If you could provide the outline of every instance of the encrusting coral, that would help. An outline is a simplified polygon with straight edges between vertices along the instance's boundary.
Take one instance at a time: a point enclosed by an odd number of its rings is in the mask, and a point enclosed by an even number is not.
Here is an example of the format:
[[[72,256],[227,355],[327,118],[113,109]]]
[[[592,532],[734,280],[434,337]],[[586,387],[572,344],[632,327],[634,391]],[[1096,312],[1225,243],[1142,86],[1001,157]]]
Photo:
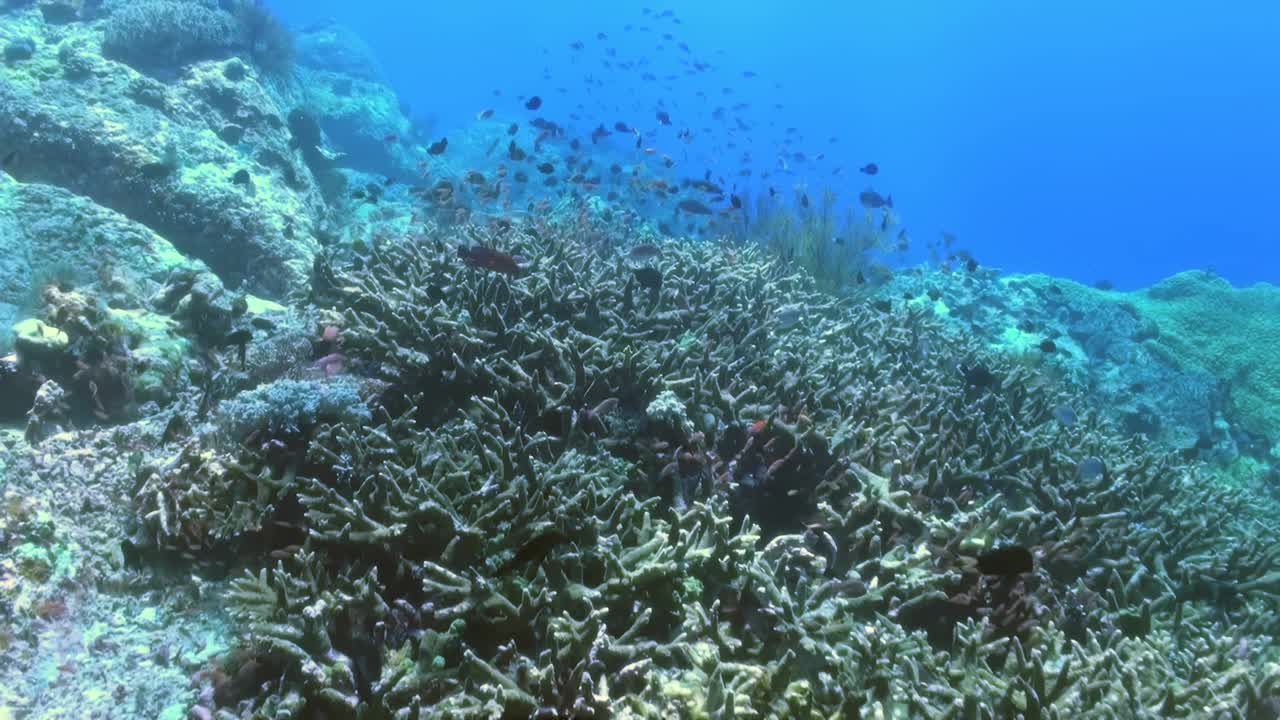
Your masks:
[[[1222,487],[1139,440],[1123,440],[1094,413],[1066,426],[1052,415],[1064,393],[1033,382],[1033,370],[983,358],[977,346],[938,333],[925,311],[907,305],[833,299],[752,248],[671,243],[651,265],[663,278],[657,289],[641,288],[620,247],[585,242],[578,222],[490,230],[468,226],[372,245],[345,259],[317,259],[311,297],[341,339],[339,370],[354,373],[371,416],[328,414],[231,444],[196,432],[173,466],[142,468],[138,510],[156,548],[209,556],[236,547],[229,601],[244,630],[242,645],[200,680],[199,714],[218,718],[639,717],[1276,717],[1280,672],[1270,634],[1280,593],[1275,521],[1254,511],[1244,490]],[[499,273],[461,263],[457,247],[478,245],[514,253],[518,270]],[[983,569],[983,558],[997,548],[1027,548],[1035,562],[1029,572],[1001,574]],[[346,382],[324,368],[314,382]],[[778,313],[798,302],[803,314]]]

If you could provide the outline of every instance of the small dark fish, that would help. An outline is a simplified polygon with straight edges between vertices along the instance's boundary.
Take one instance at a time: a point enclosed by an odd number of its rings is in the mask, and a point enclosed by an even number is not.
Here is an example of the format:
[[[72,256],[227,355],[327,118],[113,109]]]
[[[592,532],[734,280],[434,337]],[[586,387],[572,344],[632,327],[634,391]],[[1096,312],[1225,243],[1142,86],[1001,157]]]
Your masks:
[[[477,245],[469,247],[459,247],[457,251],[459,256],[467,266],[486,269],[512,276],[519,276],[524,270],[513,255],[492,248]]]
[[[1033,559],[1031,551],[1025,547],[1017,545],[1007,545],[979,555],[977,559],[977,567],[982,574],[1004,576],[1027,573],[1033,571]]]
[[[1090,456],[1084,459],[1077,466],[1077,476],[1080,480],[1091,482],[1099,478],[1103,477],[1106,471],[1105,463],[1099,458]]]
[[[859,198],[861,204],[865,207],[875,209],[883,207],[893,208],[892,196],[883,197],[878,193],[872,190],[868,190],[860,193]]]
[[[659,123],[663,125],[671,125],[671,119],[669,115],[666,111],[660,110],[656,112],[656,118]]]
[[[968,257],[966,260],[965,265],[966,270],[971,273],[976,272],[980,264],[972,257]]]
[[[1046,338],[1041,341],[1039,345],[1039,348],[1042,352],[1047,354],[1056,352],[1057,348],[1056,343],[1051,339]]]
[[[143,176],[149,179],[162,179],[170,175],[175,169],[171,164],[162,162],[153,162],[142,165],[141,170]]]
[[[637,149],[641,148],[642,144],[642,137],[637,132],[636,137],[635,148]]]
[[[2,160],[0,160],[0,166],[9,167],[14,161],[17,158],[18,152],[17,150],[12,150],[4,156]]]
[[[582,147],[580,142],[577,138],[571,139],[570,145],[571,149],[575,151],[579,150]]]
[[[859,171],[865,174],[870,175],[876,175],[878,172],[878,164],[874,163],[869,163],[859,169]]]
[[[352,199],[358,199],[362,200],[366,198],[366,194],[364,190],[360,189],[356,189],[352,194]]]
[[[553,164],[549,162],[543,162],[537,166],[537,169],[544,174],[550,174],[554,172],[555,168]]]
[[[610,170],[611,174],[620,174],[622,171],[622,167],[616,163],[610,166]]]
[[[532,96],[525,104],[526,109],[535,111],[539,109],[542,105],[542,99],[538,96]]]
[[[521,161],[525,159],[527,155],[523,150],[519,148],[514,141],[509,142],[508,151],[508,157],[514,161]]]
[[[649,258],[661,255],[661,249],[656,245],[649,243],[643,243],[633,247],[628,254],[633,258]]]
[[[735,194],[731,194],[730,197],[731,204],[733,208],[738,209],[742,208],[742,201],[740,197]]]
[[[1115,289],[1114,283],[1107,279],[1103,279],[1094,283],[1094,288],[1104,291],[1111,291]]]
[[[1065,427],[1069,427],[1075,424],[1078,418],[1074,410],[1070,405],[1065,404],[1061,404],[1054,407],[1052,411],[1053,418]]]
[[[557,547],[568,542],[570,538],[557,529],[553,528],[548,531],[532,539],[519,548],[512,558],[502,564],[496,571],[496,575],[505,575],[514,570],[530,563],[539,563]]]
[[[595,130],[593,130],[590,136],[593,144],[597,144],[599,139],[606,137],[612,133],[605,129],[603,125],[599,125]]]
[[[806,209],[810,207],[810,202],[807,193],[801,195],[801,203],[802,207]]]
[[[396,143],[399,139],[397,134],[393,133],[389,133],[383,137],[383,142],[389,144]]]
[[[691,199],[687,199],[682,201],[676,206],[680,209],[692,214],[711,215],[713,211],[708,206],[696,200]]]
[[[528,181],[528,177],[526,173],[522,171],[516,171],[513,175],[514,180],[520,183],[524,183]]]
[[[507,135],[515,135],[518,131],[519,127],[518,123],[512,123],[507,130]]]
[[[244,169],[239,169],[233,176],[232,180],[233,184],[248,186],[252,186],[252,180],[248,171]]]
[[[447,137],[428,145],[427,152],[431,155],[439,155],[445,152],[449,143]]]
[[[657,269],[650,267],[639,268],[634,271],[635,277],[641,287],[648,289],[655,290],[660,289],[662,284],[662,275]]]
[[[493,116],[495,111],[492,109],[485,109],[480,112],[477,117],[478,119],[483,120],[487,119]]]
[[[841,246],[845,246],[845,239],[841,236],[837,236],[832,239],[835,245]]]
[[[631,132],[631,129],[623,122],[619,121],[614,123],[614,127],[617,132],[624,133]]]
[[[971,367],[961,366],[960,370],[966,385],[971,387],[980,388],[990,388],[998,383],[998,378],[982,364],[978,364]]]

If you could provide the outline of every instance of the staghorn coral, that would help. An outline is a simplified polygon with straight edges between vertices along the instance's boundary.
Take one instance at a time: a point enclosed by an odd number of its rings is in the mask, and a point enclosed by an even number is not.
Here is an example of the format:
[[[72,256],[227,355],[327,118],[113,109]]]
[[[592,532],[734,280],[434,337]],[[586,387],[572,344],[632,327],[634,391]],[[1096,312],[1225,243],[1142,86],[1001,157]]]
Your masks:
[[[271,478],[268,506],[288,510],[289,533],[255,544],[229,596],[243,625],[245,641],[223,670],[254,679],[206,692],[203,708],[222,717],[772,717],[1137,717],[1268,716],[1280,689],[1273,639],[1278,578],[1275,520],[1256,513],[1246,490],[1221,486],[1138,439],[1124,440],[1095,413],[1065,427],[1052,417],[1064,393],[1036,381],[1033,370],[988,358],[965,340],[942,336],[920,308],[823,297],[808,280],[746,248],[672,244],[656,264],[665,279],[657,292],[638,292],[627,264],[606,248],[579,243],[574,223],[502,231],[470,227],[372,246],[346,264],[319,260],[313,291],[324,312],[342,314],[343,352],[384,384],[370,422],[331,417],[311,429],[285,475],[268,447],[245,449],[239,464],[251,476]],[[457,262],[453,246],[480,242],[528,258],[521,277],[490,275]],[[1033,549],[1034,572],[1008,578],[979,575],[972,559],[989,548],[1016,542]],[[256,507],[254,486],[231,483],[212,520],[239,504]],[[957,369],[983,362],[994,380],[975,386]],[[647,409],[678,398],[681,418]],[[780,308],[802,305],[800,318],[782,320]],[[1084,458],[1097,458],[1101,472],[1080,472]]]

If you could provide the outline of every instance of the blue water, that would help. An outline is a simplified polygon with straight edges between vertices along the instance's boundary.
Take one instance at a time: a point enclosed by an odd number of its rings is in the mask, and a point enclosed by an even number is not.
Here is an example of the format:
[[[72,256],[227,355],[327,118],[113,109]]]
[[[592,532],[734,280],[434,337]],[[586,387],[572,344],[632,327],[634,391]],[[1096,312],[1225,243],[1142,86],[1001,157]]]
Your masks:
[[[583,102],[581,130],[622,120],[650,129],[658,101],[672,109],[673,125],[656,141],[693,175],[712,168],[744,190],[835,187],[848,205],[867,187],[891,194],[916,245],[950,231],[983,263],[1011,271],[1038,271],[1131,289],[1188,268],[1212,268],[1236,284],[1280,280],[1280,213],[1275,211],[1280,138],[1280,4],[1259,1],[1232,3],[1076,0],[1032,3],[986,0],[977,3],[691,2],[654,5],[651,16],[629,2],[449,3],[279,0],[272,5],[294,25],[330,16],[354,29],[374,47],[392,84],[417,113],[434,116],[441,135],[468,124],[483,107],[516,114],[520,95],[538,94],[548,101],[541,114],[559,122]],[[607,71],[598,64],[607,46],[623,57],[646,57],[658,68],[677,68],[680,57],[709,61],[715,69],[669,83],[640,81],[638,71]],[[746,102],[752,107],[738,113],[752,129],[735,135],[740,148],[750,143],[755,173],[750,180],[733,177],[740,157],[724,151],[725,132],[707,119],[711,107]],[[821,163],[788,163],[794,175],[778,173],[777,153],[788,126],[799,139],[786,151],[827,156]],[[854,169],[874,160],[882,171],[872,180]],[[689,145],[673,139],[677,127],[695,130]],[[608,85],[585,92],[588,73]],[[669,7],[681,23],[653,17]]]

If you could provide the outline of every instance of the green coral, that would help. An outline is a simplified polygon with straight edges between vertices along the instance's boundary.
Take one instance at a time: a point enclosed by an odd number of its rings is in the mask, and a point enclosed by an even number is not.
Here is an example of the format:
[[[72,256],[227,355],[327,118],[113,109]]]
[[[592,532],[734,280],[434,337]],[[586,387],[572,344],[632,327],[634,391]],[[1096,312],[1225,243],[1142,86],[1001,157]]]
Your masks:
[[[1228,385],[1231,400],[1245,428],[1276,441],[1280,438],[1280,354],[1275,351],[1280,344],[1280,288],[1264,283],[1245,288],[1234,288],[1225,280],[1208,272],[1194,271],[1175,275],[1133,296],[1133,304],[1159,328],[1159,336],[1154,341],[1180,362],[1196,363]]]

